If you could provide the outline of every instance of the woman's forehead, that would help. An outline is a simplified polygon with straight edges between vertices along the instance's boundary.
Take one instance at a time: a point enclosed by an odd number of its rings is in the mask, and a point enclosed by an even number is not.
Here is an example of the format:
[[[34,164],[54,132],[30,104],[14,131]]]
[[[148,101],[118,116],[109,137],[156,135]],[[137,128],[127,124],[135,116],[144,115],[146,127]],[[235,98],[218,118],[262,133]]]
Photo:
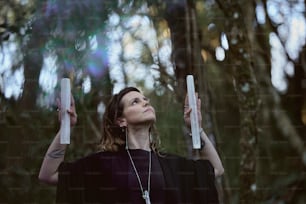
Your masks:
[[[135,98],[142,98],[145,96],[141,93],[136,91],[133,91],[129,92],[122,97],[122,102],[128,101]]]

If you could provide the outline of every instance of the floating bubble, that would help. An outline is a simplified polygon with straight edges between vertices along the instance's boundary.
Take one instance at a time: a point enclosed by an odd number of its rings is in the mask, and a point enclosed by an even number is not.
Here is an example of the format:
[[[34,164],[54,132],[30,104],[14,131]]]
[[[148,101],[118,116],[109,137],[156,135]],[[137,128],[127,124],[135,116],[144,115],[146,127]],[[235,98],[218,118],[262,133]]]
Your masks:
[[[74,70],[74,66],[72,62],[67,59],[64,59],[63,62],[64,67],[65,71],[69,73],[70,72]]]
[[[108,58],[107,51],[104,49],[98,48],[98,49],[90,53],[87,60],[87,66],[86,68],[88,73],[92,76],[96,78],[100,78],[103,77],[106,72],[108,68]]]

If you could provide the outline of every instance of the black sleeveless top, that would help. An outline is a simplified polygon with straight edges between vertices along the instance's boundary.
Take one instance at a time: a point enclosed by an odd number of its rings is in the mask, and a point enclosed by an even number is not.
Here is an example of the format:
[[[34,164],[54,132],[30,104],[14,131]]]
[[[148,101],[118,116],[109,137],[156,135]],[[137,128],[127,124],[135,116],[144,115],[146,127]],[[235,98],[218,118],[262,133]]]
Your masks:
[[[150,181],[150,199],[152,203],[165,203],[165,183],[161,167],[158,159],[156,155],[152,151],[152,159]],[[148,182],[149,162],[150,152],[140,149],[135,150],[129,150],[140,178],[144,190],[148,190]],[[131,203],[143,204],[144,200],[142,197],[142,192],[138,180],[131,162],[127,162],[128,175],[127,190],[130,192],[129,195]]]
[[[144,204],[145,202],[142,196],[138,181],[126,151],[123,147],[119,152],[99,152],[80,159],[72,163],[62,162],[58,170],[59,178],[57,188],[57,203],[71,203],[75,204],[86,203],[105,203],[109,204],[116,203],[127,203]],[[218,197],[214,182],[214,170],[210,162],[206,160],[193,161],[174,155],[168,155],[161,156],[152,152],[152,166],[150,192],[151,204],[180,203],[218,203]],[[149,152],[138,149],[136,150],[130,150],[130,152],[142,182],[142,186],[147,189],[148,170],[149,160]]]

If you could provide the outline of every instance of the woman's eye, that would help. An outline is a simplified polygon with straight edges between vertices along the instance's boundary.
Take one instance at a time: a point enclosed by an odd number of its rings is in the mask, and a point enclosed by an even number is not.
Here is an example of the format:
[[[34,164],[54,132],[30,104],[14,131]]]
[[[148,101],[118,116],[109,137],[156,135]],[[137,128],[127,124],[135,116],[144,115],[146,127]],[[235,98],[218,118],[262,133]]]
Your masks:
[[[134,105],[138,103],[138,100],[136,99],[132,101],[132,105]]]

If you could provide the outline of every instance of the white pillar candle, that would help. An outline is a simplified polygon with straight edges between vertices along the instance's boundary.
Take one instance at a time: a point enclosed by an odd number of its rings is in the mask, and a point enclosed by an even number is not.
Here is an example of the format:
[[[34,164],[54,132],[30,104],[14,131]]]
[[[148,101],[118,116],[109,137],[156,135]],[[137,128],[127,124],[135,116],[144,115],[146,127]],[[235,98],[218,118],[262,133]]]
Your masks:
[[[194,79],[192,75],[187,75],[186,79],[187,83],[187,87],[188,97],[189,106],[192,110],[190,114],[191,126],[191,130],[193,146],[193,149],[200,149],[201,147],[200,133],[199,126],[198,116],[197,103],[197,98],[195,94]]]
[[[60,143],[63,144],[70,144],[70,116],[68,112],[66,111],[70,109],[71,99],[71,94],[70,79],[68,78],[63,78],[61,81],[61,119],[60,138]]]

